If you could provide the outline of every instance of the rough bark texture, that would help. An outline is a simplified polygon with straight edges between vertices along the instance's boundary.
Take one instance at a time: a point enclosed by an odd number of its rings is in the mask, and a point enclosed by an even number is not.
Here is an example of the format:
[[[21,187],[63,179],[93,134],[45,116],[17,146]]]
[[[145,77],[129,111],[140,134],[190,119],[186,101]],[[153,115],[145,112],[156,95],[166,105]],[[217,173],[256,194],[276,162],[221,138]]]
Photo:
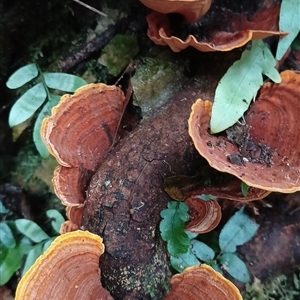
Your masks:
[[[265,199],[273,206],[271,208],[266,207],[259,210],[260,227],[257,233],[253,239],[244,245],[240,247],[239,252],[240,256],[246,263],[252,275],[260,279],[262,282],[270,280],[274,277],[280,275],[294,272],[300,265],[300,212],[299,208],[300,202],[300,192],[287,195],[276,193],[272,194]]]
[[[195,162],[199,158],[188,135],[188,127],[187,122],[190,112],[190,107],[200,93],[194,82],[177,94],[161,112],[155,118],[143,120],[134,132],[120,142],[94,176],[88,189],[86,206],[83,219],[83,223],[86,229],[103,237],[106,249],[105,253],[101,258],[102,280],[103,284],[116,299],[155,299],[159,299],[165,295],[168,289],[171,274],[164,244],[161,240],[158,227],[160,219],[160,211],[165,208],[170,199],[163,189],[163,178],[176,174],[194,174],[197,166]],[[203,98],[209,97],[201,93]]]

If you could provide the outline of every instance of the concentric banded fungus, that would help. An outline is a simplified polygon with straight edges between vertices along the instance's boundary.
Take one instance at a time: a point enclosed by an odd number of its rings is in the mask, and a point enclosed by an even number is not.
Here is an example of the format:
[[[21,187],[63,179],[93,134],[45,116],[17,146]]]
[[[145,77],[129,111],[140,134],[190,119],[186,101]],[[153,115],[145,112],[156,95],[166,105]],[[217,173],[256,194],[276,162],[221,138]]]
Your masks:
[[[252,187],[249,187],[246,197],[242,192],[241,187],[241,182],[238,178],[234,178],[229,182],[221,186],[209,186],[198,189],[193,191],[191,195],[193,196],[197,195],[206,194],[214,196],[220,198],[230,200],[241,201],[245,202],[249,201],[260,200],[267,196],[272,192]]]
[[[209,265],[201,264],[203,265],[188,268],[181,274],[177,274],[172,277],[171,281],[172,287],[170,292],[168,296],[163,299],[166,300],[230,300],[242,300],[239,290],[228,280],[219,273],[215,271]]]
[[[300,80],[300,75],[290,71],[281,72],[282,81],[280,84],[266,83],[261,89],[259,97],[251,106],[246,116],[246,122],[250,127],[250,137],[257,143],[262,143],[268,145],[274,155],[272,164],[256,163],[245,162],[245,164],[233,164],[228,160],[228,156],[237,152],[237,146],[233,144],[224,136],[214,136],[209,133],[209,125],[211,113],[212,103],[208,101],[197,100],[192,107],[192,112],[189,119],[189,133],[193,140],[195,146],[198,151],[209,163],[214,168],[222,172],[226,172],[234,175],[250,186],[269,191],[274,191],[286,193],[291,193],[300,190],[300,129],[299,125],[300,105],[300,96],[299,92]]]
[[[72,95],[67,94],[62,97],[58,105],[52,109],[52,116],[45,118],[42,124],[41,135],[50,153],[55,156],[60,165],[67,167],[82,167],[88,170],[95,171],[99,164],[99,159],[103,157],[110,148],[118,126],[123,110],[125,97],[122,91],[116,86],[110,86],[100,83],[98,84],[91,84],[81,87]]]
[[[73,231],[77,230],[81,227],[82,223],[82,218],[84,207],[85,206],[79,206],[81,207],[75,206],[67,206],[66,211],[66,215],[68,219],[68,221],[63,222],[60,229],[60,233],[62,234]]]
[[[184,16],[187,22],[191,23],[194,22],[208,11],[211,5],[212,0],[140,0],[144,5],[150,8],[155,11],[166,14],[167,13],[178,13]]]
[[[53,184],[56,195],[61,200],[64,205],[71,206],[84,206],[86,187],[91,177],[112,145],[124,109],[125,101],[125,97],[122,91],[116,86],[110,86],[101,83],[97,84],[90,84],[78,89],[73,95],[63,95],[58,105],[52,109],[52,116],[45,118],[42,124],[41,131],[41,135],[50,153],[55,156],[60,165],[54,170]]]
[[[111,300],[113,299],[108,292],[102,286],[100,282],[99,269],[99,257],[104,251],[104,246],[100,237],[92,233],[81,231],[74,231],[76,232],[67,233],[57,238],[53,242],[43,255],[38,258],[35,263],[22,278],[17,288],[15,300],[27,300],[38,299],[42,300],[49,299],[61,300],[70,299],[90,300],[95,299]]]
[[[79,207],[84,205],[85,197],[85,191],[87,187],[88,182],[93,173],[81,167],[67,168],[68,167],[59,166],[55,168],[52,181],[55,193],[60,200],[61,200],[64,205],[69,206],[77,206]]]
[[[147,16],[148,28],[147,34],[153,42],[159,45],[168,45],[174,52],[178,52],[190,46],[191,46],[203,52],[222,51],[228,51],[242,46],[252,40],[261,39],[274,35],[286,35],[287,33],[280,32],[273,26],[279,22],[277,22],[279,7],[277,6],[259,12],[255,14],[250,23],[244,15],[231,13],[228,12],[226,16],[224,16],[225,12],[223,12],[221,17],[218,20],[229,21],[223,26],[226,27],[230,24],[232,25],[231,32],[213,30],[209,35],[199,39],[193,35],[189,35],[184,39],[179,38],[172,35],[168,17],[164,14],[153,12]],[[211,27],[211,25],[206,26]]]
[[[186,228],[187,230],[192,232],[201,234],[209,232],[216,228],[220,221],[222,217],[221,208],[217,201],[213,200],[205,201],[196,196],[193,196],[186,199],[185,202],[189,207],[190,216],[191,220],[187,223]]]

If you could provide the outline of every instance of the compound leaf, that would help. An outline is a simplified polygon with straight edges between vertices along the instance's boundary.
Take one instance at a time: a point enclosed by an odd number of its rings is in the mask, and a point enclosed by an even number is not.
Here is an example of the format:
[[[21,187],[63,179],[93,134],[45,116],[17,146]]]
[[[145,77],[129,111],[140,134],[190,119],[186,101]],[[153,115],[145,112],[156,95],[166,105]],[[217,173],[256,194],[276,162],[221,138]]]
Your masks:
[[[49,236],[42,230],[40,226],[39,226],[34,222],[30,220],[24,219],[19,219],[14,221],[17,228],[23,235],[27,237],[31,240],[36,243],[38,243],[49,238]]]
[[[40,130],[43,119],[47,116],[51,115],[51,111],[52,107],[58,103],[60,99],[60,96],[50,94],[50,98],[51,96],[51,101],[47,101],[39,113],[34,125],[33,132],[33,140],[38,151],[41,156],[41,157],[46,158],[49,156],[49,152],[46,146],[41,138]]]
[[[243,283],[247,283],[250,282],[250,275],[246,265],[245,264],[236,254],[230,253],[223,253],[220,258],[220,262],[223,266],[224,269],[234,278],[239,281]]]
[[[189,220],[188,210],[188,206],[184,203],[180,203],[173,201],[168,203],[168,208],[160,212],[160,214],[163,219],[162,220],[159,227],[160,229],[162,239],[167,242],[167,248],[169,253],[173,256],[178,256],[179,254],[186,253],[188,249],[190,242],[189,238],[185,231],[185,222]]]
[[[43,75],[46,83],[49,88],[69,92],[73,92],[78,89],[78,88],[87,84],[85,80],[80,77],[74,75],[63,73],[44,73]]]
[[[238,245],[242,245],[248,241],[254,236],[260,226],[254,222],[249,216],[244,213],[244,207],[243,207],[233,215],[223,227],[220,233],[219,239],[219,243],[220,247],[223,252],[235,252]]]
[[[209,262],[213,260],[215,255],[215,253],[213,249],[208,246],[204,243],[200,241],[196,240],[192,240],[191,243],[191,250],[195,255],[198,258],[202,261],[207,262]]]
[[[24,276],[24,275],[28,270],[35,262],[38,257],[43,254],[43,243],[40,243],[31,248],[31,250],[29,251],[24,264],[22,271],[22,276]]]
[[[13,234],[10,228],[6,223],[7,222],[0,222],[0,241],[5,247],[9,248],[13,248],[16,246],[16,242]]]
[[[51,219],[51,224],[54,230],[58,233],[60,233],[60,228],[62,223],[65,221],[63,216],[60,213],[60,212],[54,209],[49,209],[51,210],[47,210],[46,213],[47,217]]]
[[[240,119],[248,108],[253,97],[263,83],[263,79],[262,74],[266,75],[272,80],[277,83],[281,82],[281,78],[277,70],[275,69],[276,61],[273,56],[268,47],[263,41],[259,40],[257,41],[253,41],[251,50],[245,50],[242,55],[240,60],[236,61],[228,70],[219,83],[216,90],[212,111],[210,126],[212,133],[218,133],[230,127]]]
[[[2,202],[1,200],[0,202],[0,214],[7,214],[11,211],[5,207]]]
[[[191,250],[192,249],[187,249],[189,250],[185,253],[181,254],[177,257],[171,256],[170,259],[171,264],[174,269],[181,273],[188,267],[193,266],[200,265],[200,263],[199,261]]]
[[[34,78],[38,76],[38,70],[35,63],[30,63],[32,64],[29,64],[20,68],[11,75],[6,83],[6,86],[11,89],[15,89],[20,87],[22,86]]]
[[[15,245],[17,246],[13,248],[8,251],[4,259],[0,264],[0,275],[1,273],[0,280],[0,286],[1,286],[5,285],[16,271],[21,267],[23,255],[27,253],[29,245],[24,245],[20,243],[20,244]]]
[[[45,101],[46,97],[46,92],[42,84],[40,83],[39,83],[24,93],[16,102],[12,107],[9,114],[9,126],[12,127],[17,125],[29,119],[42,104]]]
[[[300,30],[300,0],[283,0],[281,4],[279,20],[279,29],[282,31],[286,31],[290,33],[279,40],[276,55],[276,59],[279,60],[282,58],[294,40],[297,36]]]

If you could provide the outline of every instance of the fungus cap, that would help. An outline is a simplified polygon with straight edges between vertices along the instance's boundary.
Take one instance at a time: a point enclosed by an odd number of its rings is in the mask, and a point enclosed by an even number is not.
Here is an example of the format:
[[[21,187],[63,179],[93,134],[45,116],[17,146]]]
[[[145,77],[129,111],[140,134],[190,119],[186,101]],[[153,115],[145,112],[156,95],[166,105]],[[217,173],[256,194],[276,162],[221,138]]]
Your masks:
[[[300,80],[300,75],[290,71],[286,71],[280,74],[282,79],[281,84],[267,83],[261,88],[259,97],[251,106],[245,117],[246,122],[250,127],[249,135],[257,143],[263,143],[269,146],[274,155],[272,164],[269,167],[267,164],[246,162],[245,164],[233,164],[228,159],[229,155],[237,153],[237,146],[232,143],[224,136],[217,136],[209,134],[209,127],[212,105],[211,101],[204,101],[199,99],[193,104],[191,114],[189,120],[189,133],[197,150],[208,162],[212,167],[220,171],[229,173],[237,177],[243,181],[249,186],[264,190],[286,193],[291,193],[300,190],[300,129],[299,125],[300,105],[300,96],[299,92]]]
[[[245,202],[257,200],[261,200],[267,196],[272,192],[253,187],[249,187],[246,196],[242,192],[241,186],[241,182],[238,178],[234,178],[225,184],[218,186],[209,186],[194,190],[191,195],[193,196],[198,195],[205,194],[224,199]]]
[[[186,21],[190,23],[194,22],[208,11],[211,5],[212,0],[140,0],[144,5],[150,8],[155,11],[166,14],[169,13],[176,13],[180,14],[184,16]]]
[[[209,232],[216,228],[220,221],[222,217],[221,208],[217,201],[211,200],[205,201],[195,195],[190,197],[185,200],[185,202],[189,207],[190,217],[190,221],[186,225],[187,230],[195,233],[202,234]]]
[[[206,299],[215,300],[242,300],[242,296],[236,286],[228,280],[222,275],[209,266],[205,264],[201,264],[200,266],[195,266],[186,268],[182,274],[177,274],[172,277],[171,282],[172,285],[170,293],[163,300],[170,300],[174,299],[179,300],[208,300]]]
[[[257,12],[250,23],[245,16],[240,14],[228,13],[228,16],[222,16],[220,17],[225,20],[224,28],[230,23],[232,27],[232,31],[222,31],[214,30],[207,36],[199,40],[193,35],[189,35],[184,39],[172,35],[169,21],[167,15],[156,12],[152,12],[147,16],[148,28],[148,36],[155,44],[162,45],[168,45],[174,52],[178,52],[190,46],[195,48],[200,51],[204,52],[223,51],[230,51],[236,48],[243,46],[252,40],[263,39],[275,35],[284,36],[288,33],[278,31],[274,24],[277,24],[277,20],[279,11],[279,5],[265,10]]]
[[[117,87],[100,83],[96,84],[89,84],[76,90],[73,95],[67,94],[62,96],[60,101],[57,106],[53,107],[51,116],[45,118],[42,123],[41,130],[41,136],[51,154],[55,156],[59,164],[66,167],[82,167],[88,170],[95,171],[98,167],[100,158],[103,158],[111,146],[122,114],[125,103],[125,97],[122,91]]]
[[[18,285],[16,293],[16,300],[30,300],[35,299],[39,300],[50,299],[60,300],[71,299],[79,299],[83,300],[102,299],[113,300],[108,291],[103,288],[100,282],[99,267],[99,258],[104,251],[104,246],[100,237],[94,234],[84,231],[75,231],[63,235],[56,238],[44,254],[39,257],[31,268],[24,275]]]

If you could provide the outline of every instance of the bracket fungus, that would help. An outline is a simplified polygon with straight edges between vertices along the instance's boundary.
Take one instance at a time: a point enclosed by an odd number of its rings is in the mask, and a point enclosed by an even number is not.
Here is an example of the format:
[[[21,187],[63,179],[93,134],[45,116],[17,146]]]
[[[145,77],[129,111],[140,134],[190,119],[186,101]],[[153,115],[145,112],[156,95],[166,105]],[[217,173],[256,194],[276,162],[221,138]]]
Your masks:
[[[154,11],[147,16],[148,28],[148,36],[155,44],[162,45],[168,45],[174,52],[178,52],[190,46],[195,48],[200,51],[204,52],[221,51],[228,51],[245,45],[252,40],[263,39],[275,35],[283,36],[287,34],[286,32],[280,32],[276,27],[279,11],[279,6],[275,6],[255,13],[249,22],[245,15],[234,13],[229,10],[224,9],[213,11],[213,6],[205,17],[205,20],[201,20],[200,25],[196,23],[189,29],[181,29],[185,32],[190,32],[190,34],[179,37],[173,35],[173,30],[167,15]],[[214,28],[219,24],[218,29]],[[198,34],[203,31],[203,34]],[[225,32],[223,28],[227,29]]]
[[[150,8],[155,11],[166,14],[169,13],[178,13],[184,16],[185,20],[190,23],[194,22],[208,11],[211,5],[212,0],[140,0],[144,5]]]
[[[104,246],[101,238],[97,235],[84,231],[75,231],[63,235],[56,238],[42,256],[41,255],[22,278],[18,285],[15,300],[28,300],[35,299],[39,300],[50,299],[62,300],[67,299],[73,299],[90,300],[94,299],[113,300],[108,291],[103,288],[100,281],[99,258],[104,251]]]
[[[244,181],[247,185],[268,191],[275,191],[285,193],[291,193],[300,190],[300,129],[299,125],[300,105],[300,97],[299,93],[300,79],[300,74],[290,71],[285,71],[281,73],[282,82],[278,84],[268,82],[261,88],[259,97],[250,107],[245,117],[246,123],[249,127],[249,135],[254,146],[258,144],[257,153],[264,153],[261,149],[262,145],[266,145],[273,155],[264,164],[264,161],[252,162],[245,160],[240,163],[234,163],[228,159],[232,155],[238,152],[238,147],[226,137],[221,135],[216,136],[209,134],[209,127],[212,105],[210,101],[197,100],[192,107],[192,111],[189,120],[189,133],[197,150],[208,162],[212,167],[220,171],[229,173]]]
[[[195,233],[202,234],[209,232],[216,228],[220,221],[222,216],[221,208],[217,201],[213,200],[204,201],[195,195],[190,197],[185,200],[185,202],[189,207],[190,217],[190,221],[187,223],[186,228],[187,230]]]
[[[206,264],[203,264],[199,266],[189,267],[181,274],[177,274],[172,277],[171,281],[172,287],[170,292],[164,300],[227,300],[242,300],[242,296],[236,286],[228,280],[222,275]]]
[[[121,89],[115,86],[110,86],[100,83],[96,84],[89,84],[76,90],[73,95],[66,94],[62,96],[59,104],[52,109],[52,115],[44,119],[41,128],[41,136],[49,151],[57,160],[60,165],[54,170],[54,176],[52,180],[55,193],[65,206],[83,207],[85,199],[85,191],[92,176],[102,161],[112,145],[126,104],[126,99]],[[72,228],[76,228],[75,224],[79,226],[78,222],[73,224],[67,223],[62,230],[64,232]]]
[[[66,94],[62,96],[59,104],[52,109],[52,115],[44,119],[41,129],[41,136],[49,151],[57,160],[60,165],[67,167],[83,167],[88,170],[95,171],[98,167],[100,158],[102,158],[110,148],[123,112],[125,97],[121,89],[115,86],[110,86],[100,83],[96,84],[89,84],[76,90],[73,95]]]

